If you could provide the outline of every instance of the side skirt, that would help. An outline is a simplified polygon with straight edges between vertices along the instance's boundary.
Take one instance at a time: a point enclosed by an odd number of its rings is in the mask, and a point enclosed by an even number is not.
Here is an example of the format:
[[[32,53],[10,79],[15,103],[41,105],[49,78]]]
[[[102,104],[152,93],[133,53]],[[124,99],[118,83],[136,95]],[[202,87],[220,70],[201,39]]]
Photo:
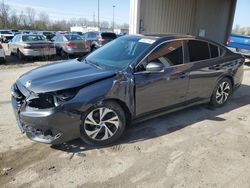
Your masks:
[[[149,114],[145,114],[145,115],[139,117],[132,120],[131,123],[131,124],[135,125],[134,124],[138,123],[154,118],[168,114],[174,112],[190,107],[195,106],[200,104],[204,104],[209,102],[210,101],[209,99],[205,99],[205,100],[200,101],[185,105],[184,105],[180,107],[162,110],[160,112],[158,111],[159,112],[154,112]]]

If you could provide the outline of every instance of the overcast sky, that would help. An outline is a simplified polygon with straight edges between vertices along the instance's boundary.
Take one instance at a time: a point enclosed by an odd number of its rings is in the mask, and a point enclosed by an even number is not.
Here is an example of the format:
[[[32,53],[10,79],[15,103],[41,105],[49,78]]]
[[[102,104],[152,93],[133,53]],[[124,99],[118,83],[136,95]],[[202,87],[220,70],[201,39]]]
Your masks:
[[[65,19],[68,20],[72,18],[86,18],[89,20],[93,20],[93,15],[95,12],[95,18],[97,22],[98,0],[38,0],[5,0],[5,4],[7,4],[18,12],[25,11],[26,7],[30,7],[35,9],[38,15],[41,11],[47,13],[50,17],[50,19],[57,20]],[[113,18],[113,5],[115,5],[115,22],[121,24],[129,22],[129,0],[100,0],[100,17],[101,21],[107,21],[111,22]]]

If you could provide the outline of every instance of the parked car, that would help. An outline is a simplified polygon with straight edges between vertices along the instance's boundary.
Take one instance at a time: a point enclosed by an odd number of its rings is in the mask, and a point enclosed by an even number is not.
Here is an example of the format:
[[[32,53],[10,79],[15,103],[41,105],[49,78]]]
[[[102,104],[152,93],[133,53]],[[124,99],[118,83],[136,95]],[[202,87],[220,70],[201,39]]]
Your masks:
[[[227,43],[227,45],[229,49],[236,53],[240,53],[240,54],[250,57],[250,36],[241,35],[235,34],[231,34],[229,38],[228,36]]]
[[[244,60],[243,56],[232,52],[225,47],[212,41],[197,37],[172,35],[162,36],[149,36],[138,35],[134,36],[124,36],[117,39],[91,53],[83,60],[75,59],[46,66],[35,69],[21,76],[12,87],[12,103],[19,127],[31,140],[52,144],[59,144],[79,137],[88,144],[99,145],[111,144],[121,136],[128,122],[137,122],[202,103],[209,103],[215,107],[221,107],[229,101],[233,93],[241,84],[243,77],[243,70]]]
[[[84,34],[84,38],[86,42],[90,47],[91,51],[93,51],[109,42],[117,38],[116,34],[111,32],[87,32]]]
[[[51,41],[52,39],[55,35],[53,32],[47,31],[40,31],[42,32],[38,32],[37,34],[44,35],[45,36],[47,40]]]
[[[83,36],[85,34],[82,32],[71,32],[68,34],[71,34]]]
[[[0,42],[5,43],[9,42],[14,36],[11,31],[7,30],[0,30]]]
[[[56,54],[56,50],[53,44],[49,41],[48,41],[44,35],[24,34],[18,34],[8,44],[11,55],[17,55],[17,56],[20,60],[24,58],[24,57],[28,57],[47,56],[52,56]]]
[[[57,54],[62,56],[75,55],[81,55],[90,51],[90,49],[88,45],[87,46],[84,40],[81,36],[73,34],[66,34],[64,35],[56,35],[56,36],[52,38],[52,42],[53,42],[56,48]]]
[[[0,63],[5,63],[6,61],[5,53],[3,47],[1,43],[0,44]]]

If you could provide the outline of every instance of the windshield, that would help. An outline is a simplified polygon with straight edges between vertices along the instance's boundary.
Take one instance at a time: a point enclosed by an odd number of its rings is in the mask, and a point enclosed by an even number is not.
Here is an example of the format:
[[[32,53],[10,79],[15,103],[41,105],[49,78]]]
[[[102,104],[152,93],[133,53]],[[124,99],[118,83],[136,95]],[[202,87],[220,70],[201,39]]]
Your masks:
[[[87,61],[88,62],[111,67],[120,69],[124,68],[130,64],[132,62],[143,52],[148,48],[151,44],[141,41],[141,37],[123,37],[116,39],[90,54],[86,59]]]
[[[41,41],[46,41],[46,37],[42,35],[26,35],[22,36],[22,41],[26,42]]]
[[[65,36],[69,42],[70,41],[83,40],[81,37],[82,36],[76,35],[65,35]]]

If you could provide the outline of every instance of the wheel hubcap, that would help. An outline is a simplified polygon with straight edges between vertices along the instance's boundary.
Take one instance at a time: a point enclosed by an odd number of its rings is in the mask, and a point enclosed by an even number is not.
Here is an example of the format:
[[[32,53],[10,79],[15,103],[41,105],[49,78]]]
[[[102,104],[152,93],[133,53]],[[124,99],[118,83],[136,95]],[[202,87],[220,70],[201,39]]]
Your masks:
[[[84,130],[88,136],[92,139],[97,140],[106,140],[112,137],[117,131],[119,127],[120,123],[118,116],[114,111],[108,108],[102,107],[104,108],[99,108],[92,111],[88,114],[84,122]]]
[[[227,82],[222,82],[219,86],[216,93],[216,100],[218,104],[222,104],[226,102],[230,94],[230,92],[231,88],[229,83]]]

